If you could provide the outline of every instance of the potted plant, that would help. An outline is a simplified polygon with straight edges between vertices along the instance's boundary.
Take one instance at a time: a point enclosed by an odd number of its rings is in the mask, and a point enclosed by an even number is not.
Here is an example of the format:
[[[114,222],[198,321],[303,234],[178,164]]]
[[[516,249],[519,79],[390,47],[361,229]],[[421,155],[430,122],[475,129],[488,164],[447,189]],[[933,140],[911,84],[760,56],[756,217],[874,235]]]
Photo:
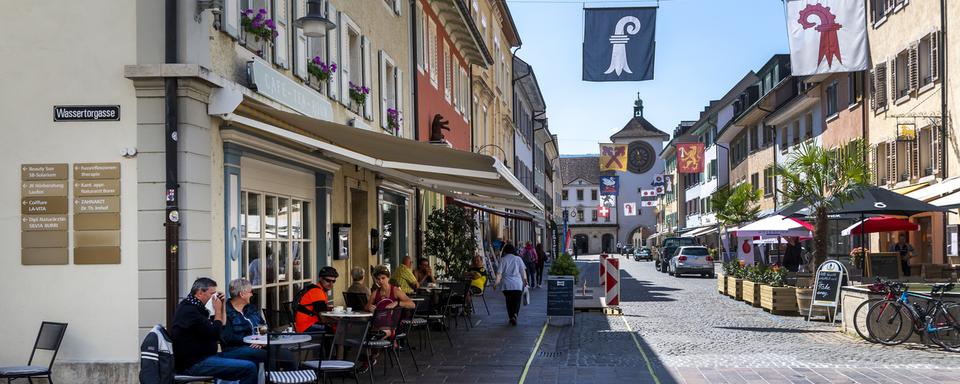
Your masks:
[[[761,286],[760,295],[760,306],[764,309],[775,314],[796,314],[798,311],[795,288],[786,286],[786,280],[787,272],[777,264],[767,270],[765,281],[767,284]]]
[[[308,73],[316,77],[321,84],[327,82],[332,74],[332,73],[336,72],[337,66],[335,63],[326,64],[319,55],[315,57],[307,62],[307,69]]]
[[[278,34],[274,20],[267,18],[267,10],[262,8],[257,11],[249,9],[244,10],[241,14],[241,28],[247,39],[246,44],[251,45],[251,48],[256,49],[256,54],[263,57],[263,48],[264,44],[268,44],[272,45],[272,41]],[[248,39],[253,37],[253,43]]]
[[[396,109],[392,108],[388,108],[386,112],[387,112],[387,128],[395,134],[399,133],[400,125],[402,121],[402,117],[400,112]]]
[[[576,283],[580,271],[579,270],[572,258],[568,253],[564,252],[552,262],[548,274],[556,276],[572,276]]]
[[[864,260],[868,251],[868,249],[864,247],[856,247],[851,250],[850,255],[851,260],[855,267],[862,270],[864,265]]]
[[[726,294],[727,280],[727,276],[733,276],[734,270],[739,266],[738,261],[732,260],[722,264],[722,270],[723,274],[718,277],[718,290],[720,294]]]
[[[760,307],[760,286],[766,282],[767,266],[760,264],[747,267],[745,280],[743,281],[742,294],[743,301],[755,307]]]
[[[365,104],[367,96],[370,90],[366,87],[361,85],[354,84],[353,82],[349,82],[349,98],[352,102],[351,106],[357,108],[354,112],[359,113],[359,109]]]
[[[474,236],[464,235],[474,233],[476,222],[463,208],[455,205],[448,205],[443,209],[434,210],[427,218],[427,229],[425,237],[424,253],[437,258],[443,263],[441,276],[457,279],[466,272],[476,251],[476,242]]]
[[[742,285],[743,279],[746,273],[744,260],[737,260],[732,275],[727,275],[727,295],[737,300],[742,300]]]

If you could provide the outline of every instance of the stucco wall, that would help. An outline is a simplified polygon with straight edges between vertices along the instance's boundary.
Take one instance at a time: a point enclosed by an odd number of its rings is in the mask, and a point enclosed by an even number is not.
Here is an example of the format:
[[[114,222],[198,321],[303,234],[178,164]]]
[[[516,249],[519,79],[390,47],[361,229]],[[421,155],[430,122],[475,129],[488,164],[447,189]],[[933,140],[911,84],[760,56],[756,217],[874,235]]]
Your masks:
[[[4,257],[0,262],[0,290],[7,293],[0,298],[4,321],[0,333],[4,346],[0,350],[0,365],[18,365],[26,363],[42,320],[69,323],[58,358],[58,362],[136,362],[138,358],[137,311],[138,226],[137,213],[139,168],[146,166],[140,159],[121,158],[121,149],[137,147],[137,106],[133,85],[122,76],[123,66],[137,61],[136,3],[129,1],[93,0],[85,2],[13,2],[6,4],[4,29],[15,33],[0,48],[0,71],[6,74],[0,96],[0,112],[5,116],[4,137],[0,158],[5,165],[0,172],[0,197],[0,236]],[[68,265],[21,266],[20,211],[20,163],[78,163],[82,162],[119,162],[121,166],[121,263],[116,265],[74,265],[72,250]],[[121,105],[120,122],[52,122],[53,105]],[[73,204],[68,202],[71,245],[73,241]]]

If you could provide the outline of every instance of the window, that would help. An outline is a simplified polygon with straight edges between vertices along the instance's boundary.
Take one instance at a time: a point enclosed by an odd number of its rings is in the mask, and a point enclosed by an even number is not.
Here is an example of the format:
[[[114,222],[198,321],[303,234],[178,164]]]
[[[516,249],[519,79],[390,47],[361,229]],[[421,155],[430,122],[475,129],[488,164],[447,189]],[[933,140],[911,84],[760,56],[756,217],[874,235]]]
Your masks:
[[[826,92],[826,115],[829,117],[833,116],[838,113],[838,102],[837,98],[838,90],[838,82],[834,81],[826,87],[825,94]]]
[[[330,64],[332,62],[336,62],[328,59],[327,48],[327,44],[328,42],[326,37],[320,38],[309,37],[303,36],[306,43],[306,56],[305,60],[309,61],[318,56],[324,63]],[[322,90],[326,84],[322,82],[317,81],[317,87]],[[311,83],[313,82],[314,78],[312,78]],[[340,67],[339,63],[337,67]]]
[[[597,193],[599,192],[596,190],[591,190],[591,200],[595,201],[598,200]]]
[[[764,196],[769,196],[773,195],[774,191],[774,169],[772,166],[767,168],[763,170],[764,175],[764,179],[763,190]]]
[[[241,42],[245,43],[252,52],[263,58],[268,58],[271,53],[271,44],[269,44],[263,40],[257,40],[246,32],[244,32],[242,27],[238,29],[241,31]],[[259,9],[266,9],[268,18],[275,19],[271,7],[271,1],[267,0],[240,0],[239,5],[240,12],[249,9],[253,10],[255,14]]]
[[[788,131],[789,133],[789,125],[783,127],[781,131],[781,135],[780,136],[781,140],[780,147],[781,145],[781,150],[786,150],[789,144]]]
[[[718,175],[718,163],[717,159],[712,159],[710,163],[708,171],[709,173],[708,178],[711,179],[716,178]]]
[[[568,201],[568,190],[564,189],[563,191],[562,189],[562,200],[566,201],[567,199]]]
[[[416,18],[418,22],[416,26],[417,46],[417,65],[418,69],[422,74],[429,70],[429,66],[427,58],[430,56],[428,29],[427,25],[428,21],[421,2],[417,1],[416,4]]]
[[[471,118],[471,93],[470,80],[469,75],[466,68],[461,68],[460,71],[461,84],[460,91],[461,109],[463,112],[464,118],[468,120]]]
[[[875,66],[871,80],[871,90],[872,94],[871,101],[871,107],[876,111],[884,110],[887,106],[887,67],[886,63],[882,63]]]
[[[443,49],[441,53],[443,56],[443,74],[444,92],[445,98],[447,102],[451,102],[451,94],[452,88],[451,79],[451,65],[452,55],[448,44],[445,40],[443,43]]]
[[[577,200],[580,201],[584,200],[584,192],[582,189],[578,189],[577,192]]]
[[[495,62],[491,68],[494,72],[495,85],[498,90],[501,89],[501,81],[502,72],[500,68],[501,64],[501,55],[499,54],[500,50],[499,36],[494,36],[494,46],[492,54]]]
[[[804,139],[812,139],[814,136],[814,122],[812,113],[805,114],[804,126],[805,124],[805,135]]]
[[[852,105],[862,100],[863,96],[863,80],[864,72],[861,71],[848,74],[848,104]]]
[[[801,142],[801,137],[800,121],[796,120],[792,122],[793,132],[793,138],[792,143],[793,145],[797,145]]]
[[[343,73],[349,76],[346,78],[355,85],[359,85],[363,84],[363,64],[361,40],[359,29],[355,29],[351,27],[347,27],[345,52],[349,59],[341,66],[338,69],[346,67]]]
[[[773,74],[771,73],[767,73],[764,78],[764,91],[763,93],[765,94],[771,90],[773,86]]]
[[[438,88],[438,74],[439,70],[438,61],[438,53],[437,28],[436,23],[431,20],[427,20],[429,36],[428,46],[429,56],[429,61],[428,68],[429,66],[431,84],[436,88]]]
[[[910,88],[909,84],[908,57],[907,51],[903,51],[897,55],[894,61],[891,74],[892,78],[892,86],[894,86],[896,92],[894,98],[895,100],[909,96]]]
[[[751,128],[750,141],[750,151],[754,151],[758,149],[760,145],[760,130],[761,130],[760,126],[755,126]]]
[[[312,203],[290,197],[241,191],[241,237],[240,274],[252,283],[254,296],[251,300],[259,308],[279,310],[284,302],[290,302],[303,285],[309,284],[314,273],[313,242],[312,243],[313,225],[311,214]]]
[[[582,221],[586,221],[585,218],[584,214],[584,210],[582,208],[578,208],[580,209],[577,209],[577,218]]]
[[[592,209],[592,221],[595,222],[597,221],[598,217],[598,213],[597,209]]]
[[[450,75],[452,84],[451,87],[451,95],[452,101],[451,101],[455,111],[462,114],[461,104],[462,100],[461,99],[460,91],[462,86],[460,82],[459,71],[459,61],[456,60],[456,57],[451,56],[451,73]]]
[[[759,173],[752,173],[750,177],[750,183],[753,191],[755,191],[759,190],[760,186]]]
[[[393,109],[402,112],[402,72],[395,64],[393,60],[384,51],[380,51],[380,64],[379,69],[381,104],[380,115],[381,127],[388,130],[389,133],[398,135],[402,133],[402,129],[399,126],[394,129],[390,129],[388,120],[389,110]]]

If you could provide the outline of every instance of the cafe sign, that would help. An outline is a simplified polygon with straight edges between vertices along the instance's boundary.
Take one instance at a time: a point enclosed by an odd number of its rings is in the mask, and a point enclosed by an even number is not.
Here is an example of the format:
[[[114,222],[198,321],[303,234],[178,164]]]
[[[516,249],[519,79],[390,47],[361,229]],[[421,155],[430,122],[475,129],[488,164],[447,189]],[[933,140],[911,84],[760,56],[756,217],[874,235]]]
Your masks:
[[[292,109],[311,117],[326,120],[332,120],[332,105],[324,99],[318,91],[304,86],[280,73],[274,70],[267,64],[259,60],[253,60],[247,66],[249,79],[251,87],[261,94]]]

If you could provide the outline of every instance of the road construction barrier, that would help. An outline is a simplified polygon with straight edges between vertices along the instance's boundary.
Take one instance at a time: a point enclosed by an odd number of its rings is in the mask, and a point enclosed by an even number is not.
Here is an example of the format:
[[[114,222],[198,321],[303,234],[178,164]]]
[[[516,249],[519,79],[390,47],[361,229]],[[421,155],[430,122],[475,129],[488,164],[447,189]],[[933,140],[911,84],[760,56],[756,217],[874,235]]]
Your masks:
[[[605,284],[605,292],[606,302],[608,306],[619,306],[620,298],[620,280],[619,259],[610,257],[604,260],[605,267],[604,268],[606,273],[604,278]]]
[[[600,286],[604,286],[606,277],[605,270],[606,264],[605,260],[609,259],[609,255],[604,253],[600,254],[599,280],[599,284]]]

